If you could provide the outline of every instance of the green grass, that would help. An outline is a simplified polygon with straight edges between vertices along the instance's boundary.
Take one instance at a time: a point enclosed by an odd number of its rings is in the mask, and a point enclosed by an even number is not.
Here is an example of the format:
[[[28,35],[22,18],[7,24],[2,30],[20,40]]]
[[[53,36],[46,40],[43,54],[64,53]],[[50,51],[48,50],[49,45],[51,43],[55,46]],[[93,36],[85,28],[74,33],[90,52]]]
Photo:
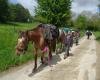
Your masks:
[[[100,31],[95,31],[97,32],[94,32],[95,37],[96,35],[96,40],[100,42]]]
[[[85,35],[85,31],[81,30],[80,33],[80,37],[83,37]]]
[[[14,30],[14,25],[10,24],[0,24],[0,72],[5,70],[9,68],[17,65],[21,65],[23,63],[27,62],[28,60],[32,60],[33,58],[33,53],[32,55],[33,50],[32,49],[32,45],[30,46],[26,54],[24,55],[19,56],[21,57],[16,56],[15,51],[15,47],[17,43],[18,32],[17,34]],[[30,29],[34,28],[37,24],[36,22],[34,23],[16,23],[15,28],[18,30],[23,30]]]
[[[33,60],[34,58],[33,53],[32,44],[30,44],[29,48],[25,55],[21,55],[20,57],[16,55],[15,51],[15,47],[17,43],[18,34],[19,33],[15,32],[14,27],[15,25],[15,29],[18,30],[25,30],[34,28],[38,23],[36,22],[32,23],[14,23],[4,24],[0,24],[0,72],[8,69],[11,67],[17,66],[22,64],[30,60]],[[81,38],[84,34],[84,31],[81,31]],[[60,46],[59,44],[58,46]]]

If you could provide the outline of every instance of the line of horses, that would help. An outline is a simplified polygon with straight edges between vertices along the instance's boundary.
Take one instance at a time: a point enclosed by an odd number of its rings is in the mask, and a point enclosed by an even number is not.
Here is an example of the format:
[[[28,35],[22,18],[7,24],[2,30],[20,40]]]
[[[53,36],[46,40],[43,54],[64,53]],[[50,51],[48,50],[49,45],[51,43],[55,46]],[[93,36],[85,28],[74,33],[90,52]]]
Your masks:
[[[17,55],[23,54],[27,51],[29,42],[31,42],[34,46],[34,52],[33,52],[35,60],[34,62],[35,64],[32,72],[36,71],[37,67],[37,61],[38,53],[38,49],[40,49],[42,51],[41,56],[41,61],[43,65],[45,62],[44,55],[45,57],[45,51],[48,51],[48,62],[49,64],[52,58],[52,52],[55,52],[56,50],[56,45],[58,42],[61,43],[62,47],[61,45],[61,49],[67,48],[65,49],[67,50],[66,53],[67,51],[65,58],[70,55],[69,54],[70,47],[72,47],[73,43],[73,38],[78,38],[79,36],[78,34],[77,36],[77,31],[75,32],[65,32],[61,29],[59,29],[55,26],[51,24],[40,24],[35,28],[30,30],[22,31],[19,32],[18,43],[17,41],[16,51]],[[68,36],[69,34],[69,41],[67,41],[67,37],[65,36]],[[78,43],[77,41],[76,43]],[[66,46],[67,45],[69,46]]]

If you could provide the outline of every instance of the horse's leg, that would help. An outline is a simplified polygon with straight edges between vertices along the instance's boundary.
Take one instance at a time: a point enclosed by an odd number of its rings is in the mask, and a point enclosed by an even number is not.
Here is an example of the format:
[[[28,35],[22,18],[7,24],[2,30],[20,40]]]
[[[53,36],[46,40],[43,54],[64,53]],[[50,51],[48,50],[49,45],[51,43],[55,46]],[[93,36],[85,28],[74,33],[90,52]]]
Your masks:
[[[49,47],[48,56],[48,65],[51,66],[51,60],[52,58],[51,47]]]
[[[90,39],[90,34],[89,37],[88,39]]]
[[[69,56],[69,52],[70,48],[69,45],[67,51],[67,56]]]
[[[89,38],[89,33],[87,38],[88,40]]]
[[[63,40],[61,39],[60,44],[60,48],[62,52],[63,50]]]
[[[76,37],[76,47],[78,44],[78,37]]]
[[[53,47],[53,52],[55,52],[56,48],[56,40],[57,39],[53,40],[53,45],[52,43]]]
[[[35,51],[34,55],[35,61],[34,67],[32,72],[35,72],[37,68],[37,48],[35,46]]]
[[[50,49],[49,54],[50,59],[52,59],[52,54]]]
[[[52,49],[50,44],[49,49],[49,58],[51,61],[52,57]]]
[[[69,50],[70,48],[67,44],[64,56],[64,60],[65,59],[69,56]]]
[[[41,56],[41,61],[43,65],[44,63],[44,51]]]

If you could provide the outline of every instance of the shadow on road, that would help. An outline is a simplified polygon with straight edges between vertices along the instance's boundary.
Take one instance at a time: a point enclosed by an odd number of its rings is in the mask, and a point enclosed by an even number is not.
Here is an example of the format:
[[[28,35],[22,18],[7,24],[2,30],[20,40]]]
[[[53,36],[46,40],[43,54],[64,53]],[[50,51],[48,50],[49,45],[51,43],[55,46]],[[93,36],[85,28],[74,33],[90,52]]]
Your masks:
[[[31,77],[43,70],[46,66],[49,66],[46,64],[41,64],[37,69],[36,71],[29,74],[28,76]],[[61,57],[58,55],[54,55],[51,62],[51,66],[54,65],[58,64],[56,63],[60,61],[61,61]],[[46,63],[48,62],[47,60]]]

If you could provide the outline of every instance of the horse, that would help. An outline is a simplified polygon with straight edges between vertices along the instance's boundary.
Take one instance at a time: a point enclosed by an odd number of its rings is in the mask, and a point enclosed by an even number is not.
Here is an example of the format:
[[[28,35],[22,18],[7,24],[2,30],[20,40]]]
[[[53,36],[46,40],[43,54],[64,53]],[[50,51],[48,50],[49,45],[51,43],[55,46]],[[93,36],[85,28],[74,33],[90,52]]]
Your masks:
[[[69,31],[68,32],[63,30],[64,29],[59,29],[60,34],[59,39],[60,44],[61,42],[61,48],[59,48],[63,51],[65,51],[64,60],[68,55],[69,57],[69,53],[70,47],[74,46],[73,45],[73,41],[74,33]]]
[[[75,39],[74,37],[75,41],[76,47],[78,45],[80,36],[80,32],[76,30],[74,33],[74,34]]]
[[[60,50],[61,49],[62,52],[64,49],[64,42],[65,34],[63,30],[61,29],[59,29],[59,37],[58,42],[59,42],[61,46]]]
[[[69,50],[70,52],[72,45],[73,47],[73,36],[72,32],[68,31],[70,32],[66,33],[64,40],[65,47],[65,51],[64,58],[65,60],[69,55]]]
[[[92,32],[91,31],[87,31],[86,33],[87,37],[88,40],[92,34]]]
[[[43,50],[46,48],[44,47],[48,47],[49,51],[48,54],[48,58],[51,62],[52,56],[52,51],[54,51],[56,47],[56,41],[58,36],[56,33],[54,36],[54,33],[53,35],[51,31],[54,31],[52,30],[51,29],[53,25],[49,24],[51,25],[43,24],[39,24],[36,28],[29,30],[24,31],[20,31],[18,39],[18,42],[16,47],[16,51],[17,55],[21,55],[19,54],[24,53],[26,52],[28,47],[28,43],[31,42],[33,45],[34,43],[34,52],[35,64],[33,69],[32,72],[36,71],[37,67],[37,63],[38,49]],[[50,27],[50,32],[52,34],[52,39],[49,40],[44,36],[45,32],[46,31],[44,27],[46,26],[46,27]],[[43,65],[45,61],[44,60],[44,52],[40,53],[42,54],[41,57],[41,61]]]

